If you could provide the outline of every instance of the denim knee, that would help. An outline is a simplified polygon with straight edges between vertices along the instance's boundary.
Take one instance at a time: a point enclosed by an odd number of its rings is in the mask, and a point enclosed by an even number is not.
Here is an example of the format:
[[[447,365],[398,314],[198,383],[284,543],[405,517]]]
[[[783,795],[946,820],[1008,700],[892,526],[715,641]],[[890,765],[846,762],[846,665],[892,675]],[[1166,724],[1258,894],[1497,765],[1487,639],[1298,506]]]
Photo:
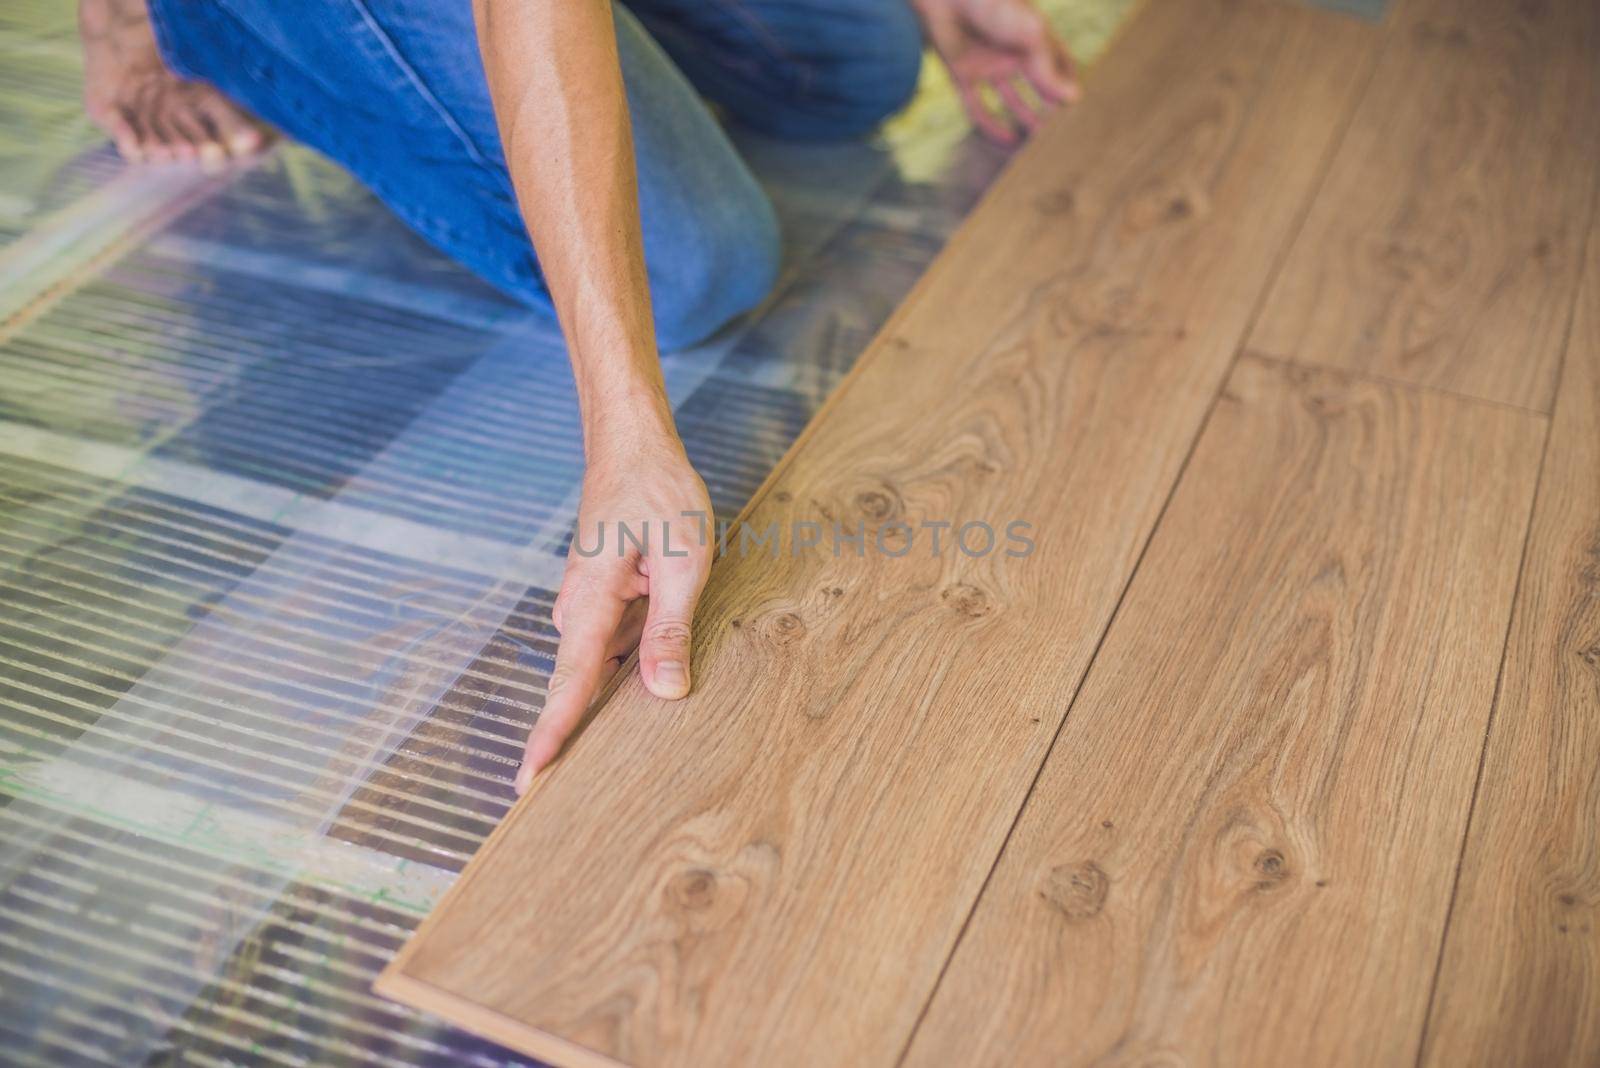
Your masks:
[[[914,95],[918,84],[923,55],[923,38],[920,24],[908,4],[900,3],[883,8],[874,32],[869,39],[873,45],[870,59],[858,61],[868,68],[841,79],[850,118],[859,127],[848,134],[864,133],[906,107]]]
[[[737,205],[724,203],[700,220],[692,238],[652,256],[647,234],[647,261],[658,342],[665,352],[705,340],[728,322],[758,305],[771,291],[778,276],[781,248],[778,223],[771,205],[764,194]]]
[[[876,2],[853,14],[849,24],[852,40],[838,49],[838,56],[818,66],[811,88],[761,118],[748,121],[767,132],[781,137],[804,140],[836,140],[857,137],[867,133],[909,104],[917,88],[923,55],[922,29],[909,4]]]

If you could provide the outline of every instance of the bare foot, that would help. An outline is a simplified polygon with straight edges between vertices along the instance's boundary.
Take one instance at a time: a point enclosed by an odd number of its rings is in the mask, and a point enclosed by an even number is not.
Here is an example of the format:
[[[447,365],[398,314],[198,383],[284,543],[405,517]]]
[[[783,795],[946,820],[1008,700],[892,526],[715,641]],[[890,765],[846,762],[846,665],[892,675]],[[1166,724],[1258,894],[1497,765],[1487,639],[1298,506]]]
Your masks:
[[[90,119],[112,138],[122,156],[130,162],[198,161],[210,165],[258,153],[271,142],[270,131],[208,84],[182,80],[167,69],[160,55],[144,0],[79,0],[79,28],[85,51],[85,102]]]

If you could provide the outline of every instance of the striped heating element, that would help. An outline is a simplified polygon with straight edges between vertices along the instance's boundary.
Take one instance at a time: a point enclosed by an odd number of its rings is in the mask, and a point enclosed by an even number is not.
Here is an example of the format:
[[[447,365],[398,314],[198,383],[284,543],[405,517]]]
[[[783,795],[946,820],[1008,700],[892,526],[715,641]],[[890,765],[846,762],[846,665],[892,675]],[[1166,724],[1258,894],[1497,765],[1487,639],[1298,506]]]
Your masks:
[[[548,618],[575,509],[581,454],[572,384],[555,327],[504,300],[419,243],[343,174],[293,147],[224,177],[126,170],[82,118],[71,5],[21,1],[0,14],[0,780],[0,1057],[17,1064],[504,1064],[514,1056],[371,995],[371,981],[506,810],[522,739],[542,704],[556,636]],[[810,150],[805,165],[769,146],[751,149],[779,207],[791,251],[778,294],[738,330],[663,361],[686,444],[722,515],[733,516],[923,269],[1004,160],[968,142],[947,98],[919,110],[882,145]]]

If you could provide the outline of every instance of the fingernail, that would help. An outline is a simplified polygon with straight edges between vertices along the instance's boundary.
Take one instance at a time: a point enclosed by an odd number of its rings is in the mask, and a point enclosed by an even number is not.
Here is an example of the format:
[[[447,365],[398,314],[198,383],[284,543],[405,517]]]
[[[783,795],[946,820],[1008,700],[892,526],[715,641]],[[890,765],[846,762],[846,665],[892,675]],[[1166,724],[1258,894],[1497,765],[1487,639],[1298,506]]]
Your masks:
[[[687,673],[682,663],[675,661],[664,661],[657,664],[655,675],[655,679],[662,696],[674,698],[686,695],[689,688]]]
[[[226,153],[220,144],[208,142],[201,146],[199,152],[200,161],[205,169],[212,170],[219,168],[226,159]]]
[[[531,783],[534,771],[530,763],[524,762],[519,769],[514,781],[514,790],[519,797],[525,794]]]
[[[233,153],[237,155],[248,155],[258,147],[259,142],[258,135],[250,132],[241,132],[233,136],[230,143]]]

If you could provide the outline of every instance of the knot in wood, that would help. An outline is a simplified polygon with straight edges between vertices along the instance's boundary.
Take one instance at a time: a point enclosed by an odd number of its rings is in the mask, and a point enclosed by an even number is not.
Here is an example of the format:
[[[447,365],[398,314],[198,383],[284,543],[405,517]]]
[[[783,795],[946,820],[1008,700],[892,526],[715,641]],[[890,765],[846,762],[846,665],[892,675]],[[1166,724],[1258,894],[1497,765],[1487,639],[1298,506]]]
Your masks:
[[[1283,853],[1275,848],[1268,848],[1261,851],[1254,860],[1252,867],[1257,880],[1255,886],[1257,890],[1270,890],[1284,882],[1291,874]]]
[[[967,618],[979,618],[989,615],[995,607],[988,595],[978,587],[963,583],[957,583],[945,588],[941,593],[941,599],[957,614]]]
[[[855,498],[855,503],[860,512],[869,519],[877,521],[886,520],[897,514],[899,510],[897,501],[892,492],[884,489],[868,489],[858,493]]]
[[[713,872],[703,869],[692,869],[675,875],[668,884],[668,894],[673,903],[680,908],[689,911],[702,911],[712,904],[716,895],[716,878]]]
[[[802,618],[793,611],[785,611],[773,616],[767,628],[770,639],[779,645],[789,645],[803,638],[806,632],[806,626]]]
[[[1070,921],[1078,922],[1094,917],[1102,911],[1109,891],[1109,878],[1097,864],[1093,860],[1058,866],[1049,871],[1039,891],[1041,897]]]
[[[1074,192],[1069,188],[1061,188],[1041,195],[1035,199],[1035,207],[1039,214],[1046,216],[1058,216],[1071,214],[1076,207],[1076,200]]]

